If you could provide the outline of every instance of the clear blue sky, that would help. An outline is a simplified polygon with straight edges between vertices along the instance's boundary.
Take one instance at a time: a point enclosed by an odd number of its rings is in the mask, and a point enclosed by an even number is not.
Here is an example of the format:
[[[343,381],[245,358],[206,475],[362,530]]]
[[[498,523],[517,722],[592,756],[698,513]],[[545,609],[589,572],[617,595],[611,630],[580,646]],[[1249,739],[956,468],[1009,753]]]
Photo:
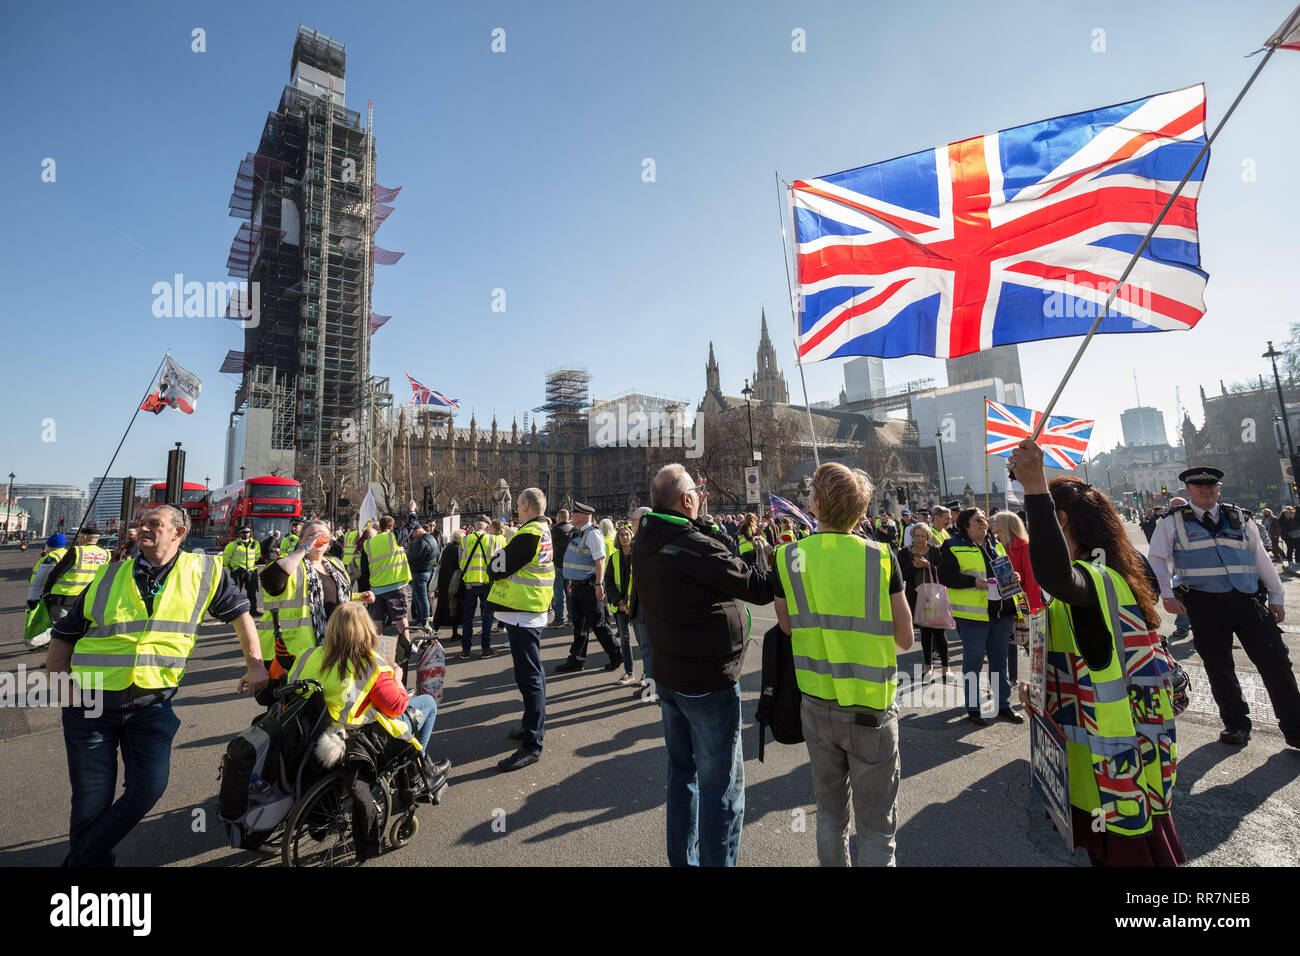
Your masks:
[[[377,240],[407,257],[377,271],[374,308],[395,318],[374,337],[373,369],[401,387],[403,370],[460,400],[484,425],[541,404],[545,369],[570,362],[590,367],[596,397],[639,389],[699,400],[709,339],[714,341],[726,391],[736,393],[753,368],[760,305],[766,305],[782,368],[797,393],[773,170],[789,178],[824,174],[986,132],[1206,81],[1211,124],[1218,120],[1258,60],[1245,59],[1288,14],[1292,0],[1247,2],[949,3],[319,3],[10,5],[4,16],[0,68],[12,109],[0,163],[6,228],[0,238],[5,346],[3,469],[26,481],[85,483],[102,470],[165,348],[205,382],[197,414],[141,415],[112,473],[161,474],[172,441],[186,443],[189,479],[219,478],[235,378],[217,373],[226,350],[242,348],[238,327],[219,319],[154,319],[151,286],[179,272],[196,281],[221,280],[237,222],[225,213],[238,161],[255,147],[267,113],[278,101],[299,21],[347,44],[347,105],[360,111],[374,98],[380,184],[405,187]],[[1194,332],[1098,338],[1058,410],[1099,419],[1094,451],[1119,439],[1119,411],[1133,403],[1132,369],[1138,369],[1144,403],[1161,406],[1172,429],[1175,384],[1199,421],[1197,386],[1258,376],[1266,338],[1284,339],[1300,245],[1293,221],[1300,53],[1279,52],[1216,144],[1199,209],[1209,312]],[[1022,346],[1028,402],[1042,408],[1076,345],[1069,341]],[[807,368],[811,400],[835,398],[842,380],[842,359]],[[943,375],[941,362],[909,358],[886,363],[890,380]],[[507,30],[507,53],[490,52],[492,28]],[[490,312],[492,289],[506,289],[507,313]],[[40,181],[44,157],[57,160],[57,183]],[[205,28],[207,52],[191,53],[192,28]],[[806,30],[807,53],[791,52],[792,29]],[[657,182],[641,182],[644,157],[656,160]],[[1106,53],[1092,52],[1094,28],[1105,29]],[[55,420],[56,441],[42,442],[43,419]],[[1254,160],[1255,182],[1243,182],[1242,161]]]

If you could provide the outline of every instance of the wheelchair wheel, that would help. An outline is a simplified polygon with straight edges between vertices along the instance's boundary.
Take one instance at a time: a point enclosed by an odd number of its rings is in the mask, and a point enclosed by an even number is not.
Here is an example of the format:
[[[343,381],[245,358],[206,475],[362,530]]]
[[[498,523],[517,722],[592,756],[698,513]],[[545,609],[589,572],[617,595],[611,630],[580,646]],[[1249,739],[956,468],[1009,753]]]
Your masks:
[[[400,849],[409,843],[418,830],[418,820],[413,809],[406,814],[398,818],[392,825],[388,834],[388,842],[391,848]]]
[[[351,772],[336,770],[319,779],[295,805],[285,824],[281,849],[282,865],[288,867],[354,865],[357,861],[352,829],[353,798],[350,784]],[[369,789],[376,805],[377,829],[382,843],[391,809],[391,794],[382,776]]]

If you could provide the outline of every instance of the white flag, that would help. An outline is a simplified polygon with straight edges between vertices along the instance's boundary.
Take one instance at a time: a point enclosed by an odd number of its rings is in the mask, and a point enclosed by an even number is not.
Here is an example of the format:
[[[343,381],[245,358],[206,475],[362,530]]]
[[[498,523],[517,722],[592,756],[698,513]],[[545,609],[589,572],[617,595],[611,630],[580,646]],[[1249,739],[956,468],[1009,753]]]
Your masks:
[[[1300,50],[1300,6],[1298,6],[1271,37],[1266,41],[1266,45],[1280,47],[1286,49]]]
[[[177,364],[167,355],[160,379],[160,383],[157,395],[162,403],[178,408],[186,414],[193,414],[201,389],[201,381],[197,376]]]
[[[360,507],[359,511],[358,530],[362,530],[366,527],[367,523],[372,523],[377,527],[379,518],[377,505],[374,495],[373,490],[369,490]]]

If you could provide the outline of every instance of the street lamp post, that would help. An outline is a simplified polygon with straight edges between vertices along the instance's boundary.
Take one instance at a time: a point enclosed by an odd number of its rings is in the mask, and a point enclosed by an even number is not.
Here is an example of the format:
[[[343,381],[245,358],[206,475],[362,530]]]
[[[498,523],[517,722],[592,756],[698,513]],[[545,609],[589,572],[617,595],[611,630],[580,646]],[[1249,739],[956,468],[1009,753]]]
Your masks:
[[[937,445],[939,450],[942,494],[946,498],[948,494],[946,482],[946,465],[944,461],[944,455],[942,446],[943,442],[942,438],[943,434],[942,428],[938,428],[936,432]]]
[[[747,378],[741,394],[746,398],[747,408],[749,439],[750,461],[752,466],[754,460],[754,447],[752,423],[752,402],[751,402],[753,391]]]
[[[1287,448],[1286,453],[1292,464],[1294,471],[1297,460],[1290,430],[1285,399],[1281,386],[1277,366],[1276,359],[1284,354],[1275,349],[1271,340],[1268,340],[1268,350],[1261,356],[1270,359],[1279,401],[1279,409],[1282,419]],[[1292,499],[1295,500],[1295,493],[1291,492]]]

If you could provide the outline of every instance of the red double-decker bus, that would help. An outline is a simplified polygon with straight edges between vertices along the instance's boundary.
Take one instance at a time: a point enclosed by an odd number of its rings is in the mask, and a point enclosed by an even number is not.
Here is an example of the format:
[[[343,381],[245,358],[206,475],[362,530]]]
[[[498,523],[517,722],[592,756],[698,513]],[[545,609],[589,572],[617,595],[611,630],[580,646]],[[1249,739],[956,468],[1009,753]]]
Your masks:
[[[209,495],[209,533],[223,545],[235,537],[235,530],[246,523],[252,527],[254,538],[260,542],[278,529],[284,537],[289,533],[291,522],[302,518],[301,487],[296,480],[274,476],[249,478],[211,491]]]
[[[182,488],[181,505],[188,514],[191,525],[191,534],[198,535],[203,534],[209,518],[208,492],[204,485],[184,481]],[[139,525],[144,509],[154,504],[166,502],[166,483],[157,483],[150,486],[147,497],[137,498],[134,524]]]

